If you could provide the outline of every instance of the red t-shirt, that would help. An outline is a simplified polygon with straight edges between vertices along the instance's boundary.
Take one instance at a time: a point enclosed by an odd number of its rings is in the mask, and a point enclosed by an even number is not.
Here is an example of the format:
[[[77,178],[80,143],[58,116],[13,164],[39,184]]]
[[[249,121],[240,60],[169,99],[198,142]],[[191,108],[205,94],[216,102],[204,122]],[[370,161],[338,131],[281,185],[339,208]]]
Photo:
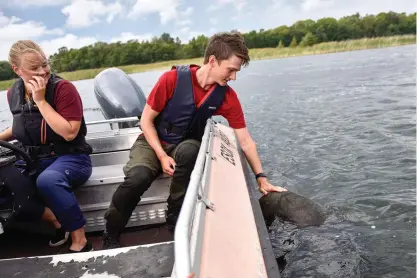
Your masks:
[[[57,113],[61,115],[65,119],[68,121],[81,121],[83,116],[83,107],[81,98],[75,86],[70,82],[66,80],[61,80],[55,89],[54,100],[54,105]],[[7,94],[8,102],[10,98],[10,90],[8,90]]]
[[[147,104],[154,110],[158,112],[162,111],[167,103],[173,96],[176,85],[177,77],[177,73],[176,69],[173,69],[164,73],[159,79],[157,83],[152,90],[147,99]],[[247,127],[246,125],[242,108],[236,93],[229,85],[224,100],[224,101],[215,114],[226,118],[231,128],[238,129]],[[196,107],[210,90],[206,90],[201,87],[197,81],[196,72],[198,68],[196,67],[191,67],[193,91]]]

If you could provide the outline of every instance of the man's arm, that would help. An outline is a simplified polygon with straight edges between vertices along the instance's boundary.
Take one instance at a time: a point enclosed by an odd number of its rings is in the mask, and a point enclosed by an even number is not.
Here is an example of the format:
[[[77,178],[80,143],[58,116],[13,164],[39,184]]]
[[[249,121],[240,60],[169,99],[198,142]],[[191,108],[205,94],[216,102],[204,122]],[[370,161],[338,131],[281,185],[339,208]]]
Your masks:
[[[264,172],[263,171],[260,159],[258,155],[256,145],[249,133],[247,127],[239,129],[234,129],[235,133],[237,136],[240,145],[247,159],[252,170],[255,175],[259,173]]]
[[[160,113],[154,110],[147,104],[146,104],[140,119],[140,125],[144,135],[148,143],[152,148],[155,152],[161,164],[163,171],[169,175],[173,175],[175,167],[175,161],[170,157],[166,153],[162,147],[154,125],[154,121],[158,114]]]
[[[261,162],[257,150],[256,145],[249,133],[247,128],[235,129],[234,130],[239,142],[239,143],[252,170],[255,175],[263,172]],[[288,191],[282,187],[274,186],[269,183],[267,179],[263,177],[259,177],[257,180],[260,192],[266,195],[268,192],[277,191],[275,192]]]
[[[146,104],[142,114],[141,116],[140,123],[141,128],[148,143],[153,149],[159,159],[167,154],[166,153],[163,149],[157,134],[156,129],[154,125],[154,121],[157,116],[160,113],[154,110],[147,104]]]

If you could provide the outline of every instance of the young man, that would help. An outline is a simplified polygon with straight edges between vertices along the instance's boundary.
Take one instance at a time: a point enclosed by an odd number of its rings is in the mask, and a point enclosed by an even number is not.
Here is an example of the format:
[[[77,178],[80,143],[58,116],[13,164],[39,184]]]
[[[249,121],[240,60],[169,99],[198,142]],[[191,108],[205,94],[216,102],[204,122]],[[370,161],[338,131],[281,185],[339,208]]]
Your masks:
[[[255,144],[247,130],[241,106],[235,91],[227,85],[228,81],[236,79],[236,75],[242,66],[248,65],[250,59],[243,37],[237,33],[221,33],[211,37],[206,48],[203,66],[199,67],[194,65],[175,67],[162,75],[148,97],[140,122],[143,134],[138,137],[130,152],[130,159],[124,168],[125,180],[118,188],[114,194],[110,206],[107,211],[105,217],[107,221],[104,235],[103,249],[120,247],[119,238],[120,232],[124,228],[141,197],[161,171],[172,176],[168,206],[167,225],[173,228],[177,220],[190,178],[196,160],[207,119],[213,115],[221,115],[227,119],[230,127],[234,129],[242,149],[252,169],[256,176],[260,192],[264,194],[273,191],[286,191],[286,189],[271,185],[264,174]]]

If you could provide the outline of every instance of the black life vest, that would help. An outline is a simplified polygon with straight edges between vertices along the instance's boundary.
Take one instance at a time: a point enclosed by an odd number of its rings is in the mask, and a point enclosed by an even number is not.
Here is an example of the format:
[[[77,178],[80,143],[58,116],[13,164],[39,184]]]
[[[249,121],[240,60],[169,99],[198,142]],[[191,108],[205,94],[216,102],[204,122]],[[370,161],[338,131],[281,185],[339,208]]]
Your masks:
[[[25,89],[23,80],[19,78],[12,86],[9,93],[9,106],[13,116],[13,120],[12,133],[15,138],[20,141],[28,153],[34,158],[45,157],[55,155],[81,153],[88,154],[92,153],[92,148],[87,143],[85,139],[87,132],[85,121],[83,116],[79,132],[76,137],[71,141],[67,141],[61,136],[54,132],[45,121],[37,106],[34,103],[25,101]],[[54,97],[56,86],[63,79],[53,74],[48,81],[45,94],[45,100],[56,110],[54,103]]]

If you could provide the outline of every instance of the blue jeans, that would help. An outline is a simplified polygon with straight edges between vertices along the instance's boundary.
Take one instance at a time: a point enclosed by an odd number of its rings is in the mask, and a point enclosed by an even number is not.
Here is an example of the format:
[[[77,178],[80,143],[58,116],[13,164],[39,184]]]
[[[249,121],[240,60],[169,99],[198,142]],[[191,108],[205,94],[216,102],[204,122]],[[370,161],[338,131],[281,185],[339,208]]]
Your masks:
[[[74,154],[70,155],[64,155],[54,158],[43,159],[38,162],[38,171],[39,175],[36,180],[36,184],[39,194],[45,203],[52,211],[64,229],[70,232],[83,227],[86,222],[73,192],[73,190],[87,181],[91,175],[92,171],[92,165],[89,155],[81,154]]]

